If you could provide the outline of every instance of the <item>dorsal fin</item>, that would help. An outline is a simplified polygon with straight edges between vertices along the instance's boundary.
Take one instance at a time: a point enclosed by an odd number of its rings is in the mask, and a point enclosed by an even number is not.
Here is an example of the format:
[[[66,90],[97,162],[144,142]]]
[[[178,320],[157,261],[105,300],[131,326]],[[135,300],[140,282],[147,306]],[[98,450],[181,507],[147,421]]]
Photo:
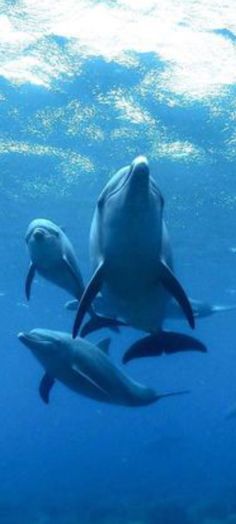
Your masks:
[[[101,350],[106,354],[110,353],[109,352],[109,349],[111,340],[108,336],[108,338],[104,339],[97,344],[97,347]]]

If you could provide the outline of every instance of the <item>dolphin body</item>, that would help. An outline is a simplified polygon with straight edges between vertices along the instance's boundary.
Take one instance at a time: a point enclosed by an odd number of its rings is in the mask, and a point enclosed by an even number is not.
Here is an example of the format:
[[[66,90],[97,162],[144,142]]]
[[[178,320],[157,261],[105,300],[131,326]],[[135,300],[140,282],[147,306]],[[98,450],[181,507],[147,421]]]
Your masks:
[[[73,340],[69,334],[63,332],[41,329],[35,329],[27,333],[19,333],[18,338],[25,346],[29,348],[46,371],[41,381],[39,388],[40,395],[43,401],[48,404],[50,392],[56,379],[72,390],[84,396],[103,402],[128,406],[142,406],[150,404],[167,396],[179,395],[187,392],[178,392],[174,393],[158,394],[152,389],[142,385],[134,381],[130,378],[118,367],[113,364],[107,354],[109,343],[109,339],[104,340],[97,346],[79,337]]]
[[[160,346],[165,340],[165,351],[168,352],[168,343],[169,333],[162,332],[162,325],[165,317],[167,305],[172,295],[179,304],[191,327],[194,328],[194,317],[191,305],[184,290],[172,270],[172,255],[166,226],[163,217],[164,200],[154,180],[151,178],[147,159],[142,156],[135,158],[132,164],[118,171],[107,184],[98,199],[90,230],[90,250],[92,265],[94,272],[92,277],[82,296],[74,325],[73,336],[77,335],[85,313],[96,296],[100,291],[105,302],[110,306],[112,313],[132,327],[142,330],[151,334],[145,345],[146,354],[156,355],[163,351]],[[202,344],[192,337],[188,337],[189,349],[204,350]],[[182,342],[186,345],[186,335],[178,335],[176,342],[176,351],[181,351]],[[90,331],[85,325],[82,332],[87,333]],[[171,338],[171,351],[173,351],[173,332]]]
[[[84,289],[84,285],[77,259],[73,246],[67,236],[60,227],[51,221],[46,219],[35,219],[29,225],[26,234],[25,239],[29,252],[31,260],[25,284],[25,292],[28,301],[30,299],[32,283],[36,272],[37,272],[46,279],[51,282],[67,291],[78,300],[82,296]],[[113,319],[106,318],[96,314],[92,308],[90,308],[91,319],[88,324],[94,329],[98,329],[104,327],[109,327],[114,328],[121,323]]]
[[[189,298],[190,303],[192,308],[194,317],[199,319],[208,317],[218,313],[222,313],[236,310],[236,304],[213,304],[200,300]],[[174,300],[170,300],[167,305],[165,317],[166,320],[183,320],[183,314],[181,309],[178,303]],[[109,310],[109,305],[104,304],[102,298],[99,301],[96,297],[95,302],[96,306],[96,310],[101,314]],[[65,309],[72,311],[76,311],[79,306],[79,300],[72,300],[65,303]]]

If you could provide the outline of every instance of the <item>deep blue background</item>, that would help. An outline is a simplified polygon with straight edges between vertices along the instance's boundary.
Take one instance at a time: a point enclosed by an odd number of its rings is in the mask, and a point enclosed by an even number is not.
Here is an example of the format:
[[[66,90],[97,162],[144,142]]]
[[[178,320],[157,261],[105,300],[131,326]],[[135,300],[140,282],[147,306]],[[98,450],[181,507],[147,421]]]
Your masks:
[[[228,126],[229,108],[235,98],[235,88],[230,87],[225,95],[212,102],[221,106],[221,111],[214,113],[210,104],[202,101],[169,105],[166,98],[158,101],[152,94],[142,95],[136,90],[145,74],[155,64],[157,73],[163,67],[151,53],[140,57],[143,66],[130,72],[126,67],[94,58],[87,61],[80,76],[58,81],[53,91],[27,84],[15,86],[2,79],[0,85],[5,97],[1,107],[0,241],[1,269],[0,279],[1,325],[0,400],[0,508],[17,507],[47,512],[49,507],[55,515],[74,511],[97,520],[100,513],[122,513],[123,519],[133,511],[148,511],[160,501],[179,503],[187,507],[218,500],[233,507],[236,488],[235,444],[236,420],[225,421],[225,413],[236,400],[235,368],[236,364],[235,329],[235,311],[197,321],[196,335],[208,345],[208,354],[181,354],[129,363],[126,370],[134,378],[161,391],[191,389],[191,395],[166,400],[146,408],[134,409],[102,405],[78,396],[56,383],[48,407],[42,404],[37,389],[42,373],[40,366],[16,338],[18,331],[41,327],[71,331],[73,314],[64,310],[64,302],[71,297],[38,277],[34,285],[30,305],[25,304],[24,283],[28,262],[24,236],[29,221],[37,217],[48,218],[63,226],[75,246],[84,278],[89,277],[88,234],[93,210],[99,192],[110,176],[119,168],[131,162],[136,154],[146,154],[150,159],[151,170],[165,198],[165,215],[171,235],[177,273],[190,296],[214,303],[233,303],[236,299],[235,261],[236,187],[235,167],[228,139],[232,130]],[[99,95],[105,96],[115,87],[128,89],[156,123],[156,139],[149,123],[136,124],[131,121],[122,121],[115,106],[103,104]],[[184,156],[159,155],[158,128],[166,128],[166,136],[194,144],[201,154]],[[128,329],[113,337],[111,356],[119,364],[123,352],[137,334]],[[103,140],[97,138],[96,132],[88,129],[86,119],[72,121],[75,110],[74,102],[79,100],[81,107],[96,109],[89,117],[89,124],[103,130]],[[90,160],[95,168],[72,159],[75,152]],[[174,322],[176,329],[188,332],[185,321]],[[106,332],[93,336],[94,341],[100,340]],[[120,137],[113,133],[118,129],[123,129]],[[2,522],[8,522],[5,512]],[[39,146],[52,148],[42,150]]]

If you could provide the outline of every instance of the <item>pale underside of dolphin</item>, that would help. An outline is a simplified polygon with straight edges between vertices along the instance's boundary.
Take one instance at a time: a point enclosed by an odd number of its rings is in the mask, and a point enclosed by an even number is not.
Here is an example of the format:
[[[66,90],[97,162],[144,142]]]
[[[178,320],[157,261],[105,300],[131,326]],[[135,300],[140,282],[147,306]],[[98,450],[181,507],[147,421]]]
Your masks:
[[[148,163],[145,157],[137,157],[131,165],[118,171],[105,187],[98,200],[91,227],[90,236],[90,249],[92,265],[94,269],[93,275],[82,296],[74,325],[73,336],[77,335],[86,312],[99,292],[114,313],[128,325],[151,334],[154,345],[160,341],[157,337],[161,332],[163,341],[164,335],[162,328],[168,303],[172,296],[178,302],[191,327],[194,328],[194,314],[188,298],[182,286],[174,274],[172,268],[172,255],[166,226],[163,219],[164,200],[155,182],[150,176]],[[81,333],[85,334],[91,331],[86,325]],[[179,335],[178,340],[178,350],[180,350],[180,339]],[[184,345],[187,339],[182,334]],[[158,346],[157,355],[161,351]]]
[[[40,329],[36,329],[28,333],[19,333],[18,337],[21,342],[32,351],[33,354],[43,367],[45,371],[39,387],[39,392],[42,399],[45,403],[49,403],[50,392],[55,382],[58,381],[62,383],[70,389],[84,396],[103,402],[134,407],[147,405],[168,396],[180,395],[188,391],[159,394],[152,389],[140,384],[129,377],[117,366],[113,364],[107,354],[109,346],[109,339],[104,340],[97,346],[81,338],[73,340],[69,334],[55,331]]]
[[[30,298],[32,285],[36,272],[49,281],[68,292],[78,300],[81,298],[84,290],[84,285],[77,258],[72,244],[67,236],[61,228],[51,221],[46,219],[35,219],[29,225],[25,238],[31,260],[25,284],[25,293],[28,301]],[[91,306],[89,312],[91,317],[90,324],[92,328],[97,329],[101,327],[112,327],[116,329],[117,325],[121,324],[114,319],[106,318],[96,314]]]

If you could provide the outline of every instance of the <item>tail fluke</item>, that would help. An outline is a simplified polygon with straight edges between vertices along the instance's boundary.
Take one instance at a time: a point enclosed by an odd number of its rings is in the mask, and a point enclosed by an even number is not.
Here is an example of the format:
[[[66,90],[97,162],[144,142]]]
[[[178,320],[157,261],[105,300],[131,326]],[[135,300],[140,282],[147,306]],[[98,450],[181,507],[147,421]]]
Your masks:
[[[156,401],[160,400],[164,398],[175,396],[186,395],[184,394],[188,394],[191,392],[188,390],[183,390],[181,391],[173,392],[169,392],[161,394],[157,394],[156,397]]]
[[[125,353],[123,357],[123,363],[126,363],[131,360],[136,358],[160,356],[164,353],[169,354],[185,351],[195,351],[206,352],[207,350],[206,346],[202,342],[195,338],[188,335],[183,334],[169,331],[163,331],[155,335],[151,335],[144,338],[135,342]]]

